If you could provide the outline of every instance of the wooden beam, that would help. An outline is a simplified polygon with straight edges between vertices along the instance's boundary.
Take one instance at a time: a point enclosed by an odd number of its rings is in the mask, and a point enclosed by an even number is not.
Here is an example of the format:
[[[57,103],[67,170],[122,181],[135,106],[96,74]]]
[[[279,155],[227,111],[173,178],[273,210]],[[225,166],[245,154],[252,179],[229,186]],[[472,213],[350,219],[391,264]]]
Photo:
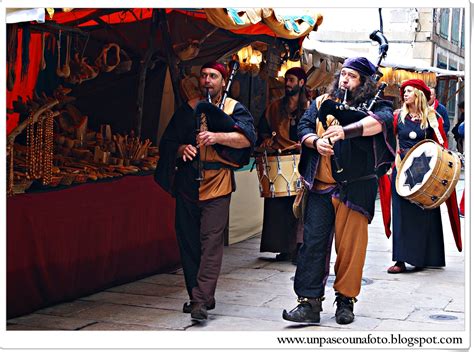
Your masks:
[[[49,32],[56,33],[61,30],[62,31],[77,34],[83,36],[89,36],[89,33],[80,29],[73,27],[52,22],[47,22],[43,24],[31,24],[30,26],[31,30],[33,30],[41,32]]]
[[[83,17],[74,21],[69,22],[70,25],[78,26],[79,25],[87,22],[91,20],[95,20],[95,19],[100,17],[106,15],[118,12],[126,11],[129,9],[123,8],[117,8],[113,9],[101,9],[96,11],[89,15]]]
[[[182,104],[179,86],[179,74],[178,61],[177,57],[174,52],[172,45],[171,37],[165,9],[159,9],[159,19],[160,27],[162,35],[163,46],[167,56],[167,61],[170,71],[170,75],[172,83],[175,101],[175,109]]]

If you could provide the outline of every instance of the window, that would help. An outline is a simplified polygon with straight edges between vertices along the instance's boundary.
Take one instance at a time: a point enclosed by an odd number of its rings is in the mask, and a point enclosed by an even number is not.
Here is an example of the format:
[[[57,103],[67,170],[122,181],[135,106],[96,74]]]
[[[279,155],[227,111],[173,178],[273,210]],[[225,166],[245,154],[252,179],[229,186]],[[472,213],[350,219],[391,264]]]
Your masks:
[[[446,98],[445,95],[445,90],[446,80],[442,79],[444,80],[439,80],[437,85],[436,88],[436,95],[438,100],[443,103],[443,101],[444,103]]]
[[[447,69],[447,62],[446,57],[441,55],[442,54],[438,54],[437,65],[438,68]]]
[[[464,34],[465,18],[465,13],[463,10],[462,16],[461,33],[461,48],[464,48]]]
[[[460,9],[458,8],[454,8],[456,9],[452,9],[452,13],[451,32],[451,42],[456,45],[459,45],[459,33],[460,13]]]
[[[447,101],[447,105],[446,107],[450,116],[455,116],[456,102],[455,96],[457,88],[457,82],[455,79],[449,81],[449,86],[448,95],[447,99],[449,99],[449,101]]]
[[[449,9],[444,8],[440,10],[440,36],[445,39],[448,39],[449,23]]]

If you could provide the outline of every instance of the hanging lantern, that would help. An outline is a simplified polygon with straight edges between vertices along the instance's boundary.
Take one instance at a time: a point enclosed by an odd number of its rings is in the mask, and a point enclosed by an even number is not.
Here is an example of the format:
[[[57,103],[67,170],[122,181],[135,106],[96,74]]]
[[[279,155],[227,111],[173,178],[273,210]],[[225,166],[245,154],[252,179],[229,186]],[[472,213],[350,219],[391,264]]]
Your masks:
[[[55,12],[54,8],[46,8],[46,10],[50,18],[51,21],[53,18],[53,16]]]
[[[239,59],[240,67],[241,72],[249,72],[253,75],[258,75],[260,68],[260,64],[262,61],[262,54],[259,50],[253,49],[251,45],[243,48],[239,50],[237,54]]]

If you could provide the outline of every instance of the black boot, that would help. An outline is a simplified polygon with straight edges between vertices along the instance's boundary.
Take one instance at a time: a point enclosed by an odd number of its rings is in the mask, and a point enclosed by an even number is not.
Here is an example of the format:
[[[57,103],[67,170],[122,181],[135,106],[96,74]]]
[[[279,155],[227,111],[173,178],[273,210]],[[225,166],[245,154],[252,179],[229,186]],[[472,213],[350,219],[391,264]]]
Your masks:
[[[314,324],[320,324],[320,313],[323,309],[322,308],[322,302],[324,299],[324,297],[318,298],[310,298],[298,297],[298,304],[295,308],[288,312],[285,310],[283,310],[282,317],[286,320],[299,323]]]
[[[340,294],[336,293],[336,297],[335,302],[337,306],[335,315],[337,324],[351,324],[354,320],[354,316],[353,312],[354,304],[357,300],[356,298],[352,298],[346,297]]]

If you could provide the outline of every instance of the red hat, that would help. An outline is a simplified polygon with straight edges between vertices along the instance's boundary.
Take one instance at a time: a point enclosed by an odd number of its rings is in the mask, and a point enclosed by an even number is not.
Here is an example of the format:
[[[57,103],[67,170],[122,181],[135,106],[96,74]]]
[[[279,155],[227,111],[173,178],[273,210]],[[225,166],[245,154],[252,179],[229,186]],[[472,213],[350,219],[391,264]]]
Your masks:
[[[402,100],[403,100],[404,88],[407,86],[411,86],[420,90],[423,92],[428,102],[429,98],[430,100],[431,93],[430,88],[426,85],[424,81],[420,79],[411,79],[403,82],[400,88],[400,95]]]
[[[227,76],[227,71],[226,67],[222,64],[216,61],[212,61],[212,62],[205,63],[201,68],[201,70],[205,68],[211,68],[219,71],[222,75],[225,80]]]

